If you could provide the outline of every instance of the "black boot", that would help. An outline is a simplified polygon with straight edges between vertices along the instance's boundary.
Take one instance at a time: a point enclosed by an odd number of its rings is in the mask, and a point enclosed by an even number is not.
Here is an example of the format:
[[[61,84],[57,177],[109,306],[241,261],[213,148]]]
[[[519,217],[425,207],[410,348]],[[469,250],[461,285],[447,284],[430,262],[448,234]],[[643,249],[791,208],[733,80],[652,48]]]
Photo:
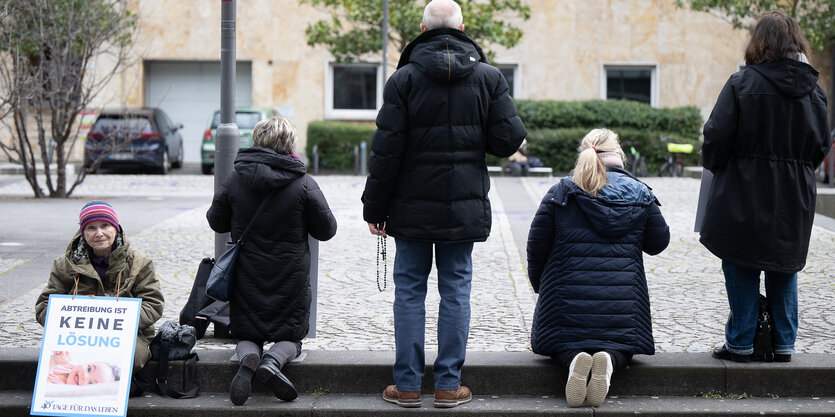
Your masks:
[[[729,351],[724,344],[722,346],[714,348],[712,352],[712,356],[717,359],[728,360],[735,362],[742,363],[749,363],[752,359],[752,355],[750,354],[747,355],[735,354]]]
[[[239,406],[244,404],[250,395],[251,391],[251,382],[256,369],[259,363],[259,355],[256,353],[250,353],[240,360],[240,366],[230,385],[230,399],[234,404]]]
[[[293,384],[285,375],[281,373],[280,368],[276,360],[266,354],[256,372],[256,379],[260,382],[271,388],[276,398],[285,401],[292,401],[298,397],[297,391]]]

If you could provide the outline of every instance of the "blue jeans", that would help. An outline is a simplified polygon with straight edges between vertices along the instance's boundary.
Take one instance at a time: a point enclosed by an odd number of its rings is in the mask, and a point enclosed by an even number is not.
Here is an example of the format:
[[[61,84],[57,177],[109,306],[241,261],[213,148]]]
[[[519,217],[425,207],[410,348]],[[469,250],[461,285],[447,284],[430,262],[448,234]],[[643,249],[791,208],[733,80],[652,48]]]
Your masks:
[[[730,314],[726,324],[726,345],[729,351],[736,354],[746,355],[753,353],[753,342],[759,309],[760,270],[745,268],[723,260],[722,264],[730,309]],[[773,345],[776,354],[793,354],[797,332],[798,320],[797,274],[780,273],[765,271],[766,295],[775,326]]]
[[[395,286],[394,315],[396,354],[393,375],[396,386],[403,391],[420,391],[425,368],[424,342],[425,324],[425,301],[428,277],[431,270],[434,246],[436,266],[438,271],[438,290],[441,298],[437,328],[438,352],[433,368],[435,389],[454,390],[459,387],[461,370],[465,359],[470,319],[470,296],[472,272],[472,255],[473,243],[438,243],[418,242],[395,239],[396,253],[393,277]]]

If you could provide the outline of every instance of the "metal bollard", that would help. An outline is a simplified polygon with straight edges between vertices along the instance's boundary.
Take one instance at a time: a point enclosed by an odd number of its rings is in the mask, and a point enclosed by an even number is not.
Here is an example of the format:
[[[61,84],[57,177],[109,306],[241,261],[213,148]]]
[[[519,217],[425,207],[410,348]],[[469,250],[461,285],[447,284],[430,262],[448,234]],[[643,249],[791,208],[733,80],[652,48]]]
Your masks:
[[[353,151],[353,163],[354,161],[353,174],[355,175],[359,175],[359,148],[358,146],[354,146]]]
[[[360,145],[360,175],[367,176],[368,172],[367,167],[367,155],[366,148],[367,150],[366,142],[362,141]]]
[[[314,144],[312,149],[313,167],[313,174],[318,176],[319,172],[319,157],[318,144]]]

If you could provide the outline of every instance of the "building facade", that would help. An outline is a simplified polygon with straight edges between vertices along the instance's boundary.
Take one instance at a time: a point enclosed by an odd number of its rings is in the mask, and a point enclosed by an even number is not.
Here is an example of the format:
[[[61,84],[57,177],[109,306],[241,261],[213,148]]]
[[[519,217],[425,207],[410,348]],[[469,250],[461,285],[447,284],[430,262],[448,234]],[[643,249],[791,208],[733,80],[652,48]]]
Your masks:
[[[509,80],[515,98],[541,100],[577,100],[625,98],[643,101],[657,107],[697,106],[706,119],[726,79],[743,64],[743,50],[748,37],[747,31],[734,29],[728,22],[716,16],[677,8],[674,0],[529,0],[531,19],[517,22],[525,34],[517,48],[495,48],[495,63]],[[379,55],[352,65],[337,65],[324,47],[307,45],[304,31],[307,24],[330,17],[328,11],[292,0],[250,0],[237,2],[237,61],[236,104],[276,107],[296,124],[301,137],[296,150],[304,152],[307,123],[319,120],[347,120],[373,122],[381,102],[383,73]],[[220,2],[201,0],[130,0],[129,5],[139,16],[139,33],[134,49],[136,61],[99,96],[99,107],[156,106],[164,109],[175,123],[184,123],[185,162],[199,162],[200,143],[209,119],[220,103]],[[822,74],[821,84],[828,90],[829,58],[812,59]],[[386,75],[393,73],[400,51],[389,51]],[[415,37],[419,34],[419,22],[415,22]]]

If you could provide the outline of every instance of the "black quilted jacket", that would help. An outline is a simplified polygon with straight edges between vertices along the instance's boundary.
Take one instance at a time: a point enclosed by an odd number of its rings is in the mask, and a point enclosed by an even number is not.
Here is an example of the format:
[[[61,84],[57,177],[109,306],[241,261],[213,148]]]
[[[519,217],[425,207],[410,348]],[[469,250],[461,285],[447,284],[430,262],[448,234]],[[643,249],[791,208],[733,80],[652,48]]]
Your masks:
[[[395,237],[414,241],[451,242],[485,241],[491,229],[491,208],[487,196],[490,186],[485,161],[486,152],[505,158],[517,150],[527,133],[517,113],[504,78],[496,68],[489,65],[480,48],[460,31],[451,29],[438,29],[425,32],[408,45],[401,57],[398,69],[387,82],[384,91],[384,103],[377,117],[377,129],[373,137],[369,165],[369,174],[362,200],[364,204],[364,220],[373,223],[386,223],[387,233]]]
[[[553,186],[544,197],[531,225],[527,246],[529,279],[534,289],[539,295],[532,325],[531,346],[535,353],[549,355],[568,350],[611,349],[633,354],[654,354],[649,298],[643,263],[642,251],[653,255],[661,252],[669,244],[669,230],[650,189],[623,170],[611,169],[608,175],[608,184],[594,197],[583,191],[568,176]]]

